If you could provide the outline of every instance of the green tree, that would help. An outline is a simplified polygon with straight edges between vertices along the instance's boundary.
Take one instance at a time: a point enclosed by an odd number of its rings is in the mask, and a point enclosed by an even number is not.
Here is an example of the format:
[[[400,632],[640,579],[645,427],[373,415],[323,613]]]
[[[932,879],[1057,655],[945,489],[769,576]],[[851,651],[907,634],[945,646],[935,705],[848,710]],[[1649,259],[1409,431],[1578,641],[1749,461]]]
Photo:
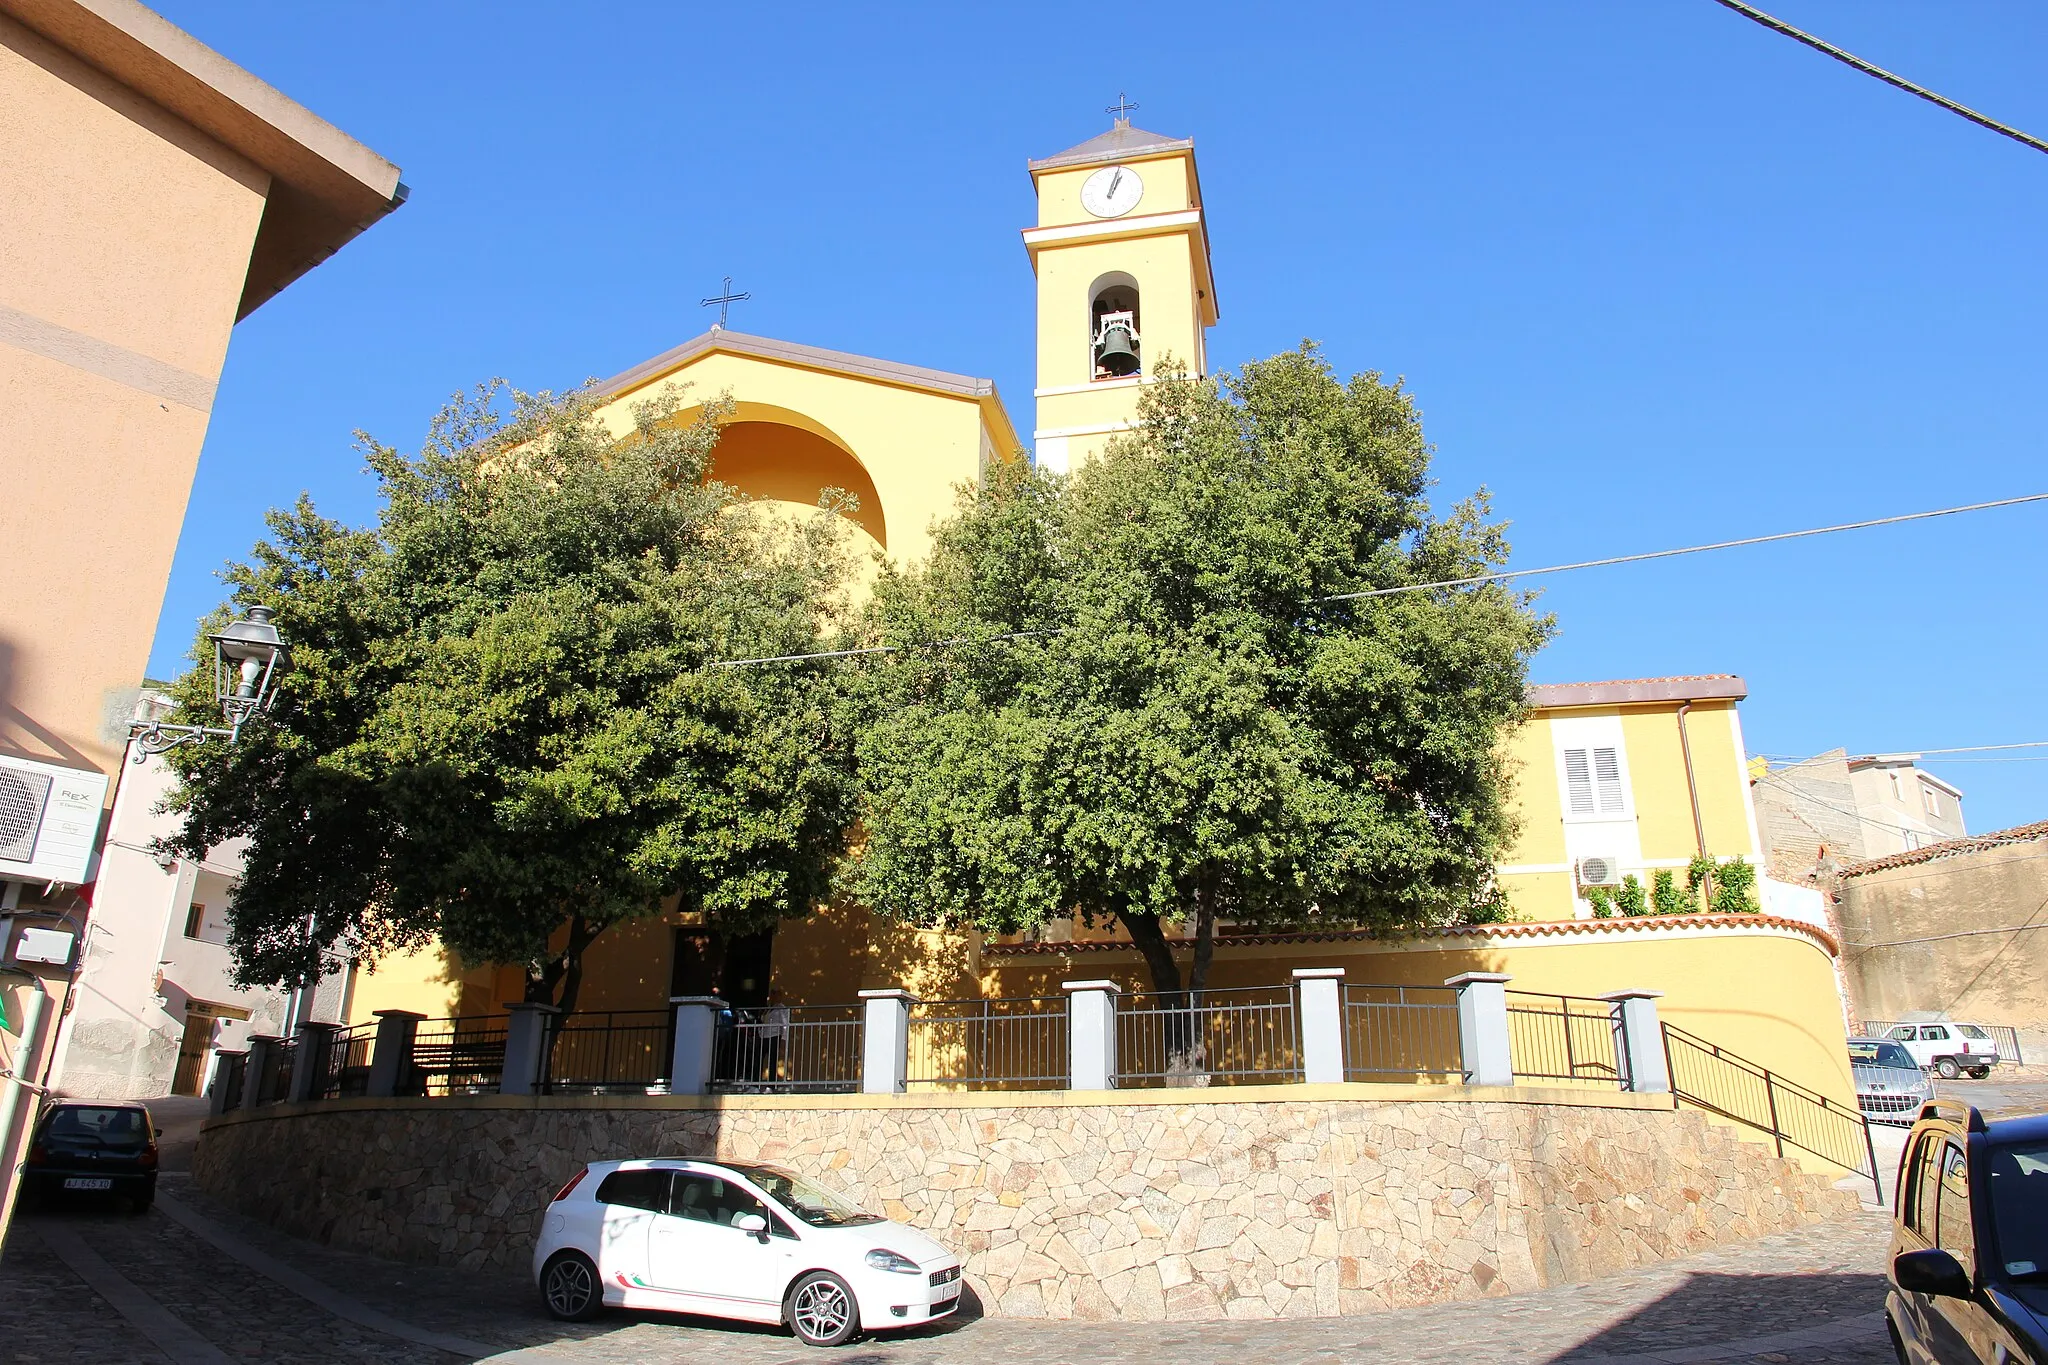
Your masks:
[[[1760,913],[1761,907],[1756,898],[1756,871],[1754,866],[1737,857],[1732,857],[1716,865],[1710,902],[1712,912],[1723,914]]]
[[[1332,601],[1335,596],[1480,574],[1504,561],[1508,546],[1482,492],[1438,518],[1424,499],[1431,455],[1411,395],[1371,373],[1340,382],[1311,345],[1208,382],[1160,374],[1143,401],[1143,426],[1068,479],[999,465],[940,528],[928,563],[879,579],[870,617],[880,640],[903,648],[864,676],[857,754],[864,838],[847,867],[846,890],[877,910],[923,922],[1011,932],[1077,915],[1124,926],[1160,992],[1183,999],[1206,984],[1220,922],[1261,927],[1362,924],[1390,932],[1497,915],[1492,863],[1510,831],[1502,733],[1520,719],[1527,660],[1549,630],[1520,595],[1493,584]],[[1166,929],[1176,920],[1191,932],[1191,966],[1183,975]]]
[[[790,670],[705,669],[707,660],[815,649],[828,632],[845,553],[833,516],[796,528],[704,478],[723,405],[684,425],[675,391],[638,409],[635,429],[618,439],[595,417],[588,397],[510,394],[494,383],[450,405],[414,457],[361,438],[383,502],[375,527],[351,528],[318,514],[308,500],[269,517],[270,537],[225,573],[237,603],[269,603],[292,652],[273,713],[244,729],[239,743],[173,751],[181,784],[169,804],[186,819],[171,848],[190,858],[238,837],[249,840],[229,938],[244,983],[286,983],[320,971],[323,950],[338,947],[371,959],[437,938],[465,963],[524,963],[529,999],[575,1008],[584,951],[609,927],[675,902],[733,933],[805,911],[826,891],[849,809],[842,748],[814,679]],[[175,685],[188,719],[210,707],[211,672],[202,666]]]
[[[1658,869],[1654,874],[1651,895],[1651,906],[1656,915],[1688,914],[1693,908],[1686,894],[1678,889],[1673,869]]]
[[[1639,917],[1648,914],[1648,908],[1644,889],[1638,877],[1630,873],[1624,877],[1622,886],[1615,899],[1616,908],[1623,917]]]

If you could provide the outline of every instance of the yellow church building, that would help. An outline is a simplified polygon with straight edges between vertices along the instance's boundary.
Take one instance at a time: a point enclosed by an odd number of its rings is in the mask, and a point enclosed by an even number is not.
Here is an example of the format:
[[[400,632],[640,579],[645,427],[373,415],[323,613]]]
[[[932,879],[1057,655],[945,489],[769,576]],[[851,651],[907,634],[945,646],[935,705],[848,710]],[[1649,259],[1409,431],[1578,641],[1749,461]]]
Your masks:
[[[1736,704],[1746,695],[1740,679],[1719,675],[1532,687],[1528,723],[1509,736],[1520,814],[1519,838],[1497,871],[1514,922],[1394,944],[1359,933],[1233,935],[1218,949],[1214,986],[1281,984],[1295,966],[1343,965],[1353,981],[1438,985],[1457,970],[1510,971],[1524,989],[1590,995],[1628,985],[1664,990],[1666,1017],[1706,1025],[1736,1050],[1771,1055],[1834,1095],[1847,1085],[1831,939],[1822,927],[1768,916],[1595,920],[1584,888],[1684,867],[1697,853],[1761,863]],[[855,494],[851,518],[866,548],[912,563],[928,553],[932,523],[950,513],[955,486],[977,479],[991,461],[1024,457],[1024,444],[991,380],[714,328],[597,386],[602,418],[623,433],[635,403],[674,383],[700,402],[727,395],[734,407],[714,456],[713,476],[751,497],[809,511],[828,487]],[[1120,119],[1108,132],[1027,166],[1037,192],[1038,218],[1021,235],[1037,281],[1037,384],[1031,445],[1039,467],[1073,470],[1136,421],[1140,390],[1162,357],[1201,377],[1218,306],[1193,141],[1145,132]],[[1062,979],[1108,976],[1142,988],[1139,957],[1113,933],[1077,927],[1005,941],[906,927],[856,907],[831,906],[767,935],[725,942],[676,915],[612,928],[587,953],[578,1012],[664,1009],[670,996],[716,993],[740,1005],[759,1005],[773,986],[789,1004],[851,1002],[861,988],[904,987],[929,1000],[1058,994]],[[524,990],[518,968],[464,970],[437,951],[358,967],[349,991],[351,1023],[394,1008],[439,1018],[499,1013]],[[1774,999],[1768,1011],[1737,1009],[1732,997],[1754,991]]]

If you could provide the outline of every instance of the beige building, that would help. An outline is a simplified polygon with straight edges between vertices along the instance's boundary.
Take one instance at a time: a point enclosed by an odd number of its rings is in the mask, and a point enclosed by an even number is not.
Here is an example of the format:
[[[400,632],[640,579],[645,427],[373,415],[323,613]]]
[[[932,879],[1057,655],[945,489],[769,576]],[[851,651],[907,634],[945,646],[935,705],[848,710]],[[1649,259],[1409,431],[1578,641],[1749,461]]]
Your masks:
[[[1939,1018],[2016,1028],[2029,1061],[2048,1054],[2048,820],[1980,836],[1961,838],[1855,864],[1840,870],[1837,906],[1845,976],[1856,1018],[1877,1020]]]
[[[1809,884],[1848,864],[1921,849],[1967,835],[1960,789],[1917,766],[1918,754],[1850,755],[1838,748],[1795,763],[1752,767],[1752,800],[1772,869],[1780,877]]]
[[[391,211],[406,196],[396,166],[132,0],[0,0],[0,445],[0,543],[7,547],[0,603],[0,1013],[0,1070],[44,1074],[48,1039],[63,1011],[105,811],[114,798],[124,746],[233,325]],[[20,1135],[21,1088],[0,1080],[0,1159]],[[29,1040],[18,1038],[25,1017],[39,1021]]]

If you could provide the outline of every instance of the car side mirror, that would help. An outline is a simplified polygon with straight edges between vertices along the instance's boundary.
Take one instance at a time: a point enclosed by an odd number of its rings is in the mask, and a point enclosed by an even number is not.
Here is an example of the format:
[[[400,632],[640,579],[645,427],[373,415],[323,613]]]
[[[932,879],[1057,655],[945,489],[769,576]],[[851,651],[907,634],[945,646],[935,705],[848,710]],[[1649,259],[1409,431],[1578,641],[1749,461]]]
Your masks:
[[[734,1218],[732,1225],[735,1229],[747,1234],[755,1236],[765,1241],[768,1233],[768,1220],[763,1215],[756,1213],[745,1213]]]
[[[1937,1248],[1905,1252],[1894,1258],[1892,1265],[1892,1280],[1903,1291],[1938,1296],[1968,1298],[1971,1292],[1970,1276],[1951,1253]]]
[[[156,1127],[152,1129],[152,1136],[157,1139],[162,1139],[165,1130],[161,1127]]]

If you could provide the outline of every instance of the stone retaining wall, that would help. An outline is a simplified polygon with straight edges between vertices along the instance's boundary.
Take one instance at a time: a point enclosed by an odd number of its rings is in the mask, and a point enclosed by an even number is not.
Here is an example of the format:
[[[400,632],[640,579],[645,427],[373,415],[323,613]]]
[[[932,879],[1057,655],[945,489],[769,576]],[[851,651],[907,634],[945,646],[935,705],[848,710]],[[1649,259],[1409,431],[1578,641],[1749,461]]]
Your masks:
[[[1851,1212],[1856,1198],[1660,1098],[1579,1091],[1489,1091],[1456,1087],[1327,1087],[1274,1085],[1251,1092],[1180,1091],[1132,1095],[821,1097],[351,1101],[271,1108],[210,1121],[195,1156],[194,1177],[212,1195],[300,1236],[405,1260],[524,1267],[544,1201],[586,1159],[665,1155],[777,1161],[807,1172],[873,1210],[926,1229],[963,1254],[970,1282],[991,1314],[1131,1320],[1328,1316],[1507,1293],[1602,1274]]]

